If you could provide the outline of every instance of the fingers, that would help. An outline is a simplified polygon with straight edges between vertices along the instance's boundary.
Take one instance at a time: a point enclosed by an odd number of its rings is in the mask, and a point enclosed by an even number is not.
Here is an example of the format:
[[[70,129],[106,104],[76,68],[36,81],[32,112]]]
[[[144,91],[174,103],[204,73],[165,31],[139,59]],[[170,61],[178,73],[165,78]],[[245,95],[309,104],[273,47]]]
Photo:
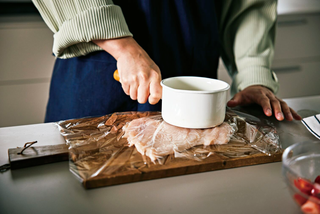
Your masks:
[[[279,100],[272,94],[267,95],[268,98],[274,113],[274,117],[275,116],[277,120],[282,121],[284,119],[284,115],[282,111],[282,107]]]
[[[150,83],[150,90],[149,103],[153,105],[157,103],[158,103],[162,96],[162,88],[160,84],[160,82],[156,81],[154,81]]]
[[[130,84],[130,98],[133,100],[137,100],[138,87],[137,83],[134,82],[134,84],[133,82],[131,86]]]
[[[290,110],[292,114],[294,119],[297,120],[302,120],[302,117],[298,114],[292,109],[290,107]]]
[[[140,103],[145,103],[149,100],[151,104],[156,104],[160,100],[162,91],[160,83],[161,81],[161,73],[159,68],[142,48],[135,42],[132,47],[125,46],[127,50],[123,52],[118,56],[117,61],[117,68],[120,78],[120,82],[125,93],[130,96],[131,100],[136,100]]]
[[[292,121],[293,119],[297,120],[301,120],[302,119],[300,115],[298,114],[292,109],[287,105],[287,103],[282,100],[278,98],[274,95],[273,94],[271,95],[269,94],[268,96],[275,116],[277,120],[281,121],[285,119],[288,121]],[[265,114],[268,116],[270,116],[273,114],[268,115],[264,109]]]
[[[285,119],[289,121],[292,121],[293,119],[293,117],[291,111],[289,107],[285,102],[280,99],[278,99],[279,102],[281,106],[282,112],[284,116]]]
[[[124,81],[120,80],[120,82],[124,92],[126,93],[124,94],[130,95],[130,85],[128,84]]]
[[[264,114],[268,116],[272,116],[273,112],[277,120],[281,121],[285,119],[291,121],[294,119],[299,120],[303,119],[295,111],[288,106],[286,102],[276,97],[270,89],[257,85],[253,85],[255,86],[250,86],[245,89],[237,94],[236,94],[234,98],[228,102],[228,107],[233,107],[237,105],[245,105],[255,103],[259,104],[263,108]]]
[[[145,84],[140,84],[138,88],[138,102],[142,104],[147,102],[149,95],[149,85]]]
[[[241,105],[242,99],[241,93],[237,93],[231,100],[227,102],[227,106],[230,107],[235,107],[239,105]]]
[[[130,78],[126,77],[122,77],[120,78],[120,82],[124,91],[127,95],[129,95],[132,100],[136,100],[140,103],[142,104],[147,102],[149,97],[149,102],[150,104],[154,104],[158,103],[162,96],[162,88],[160,84],[161,80],[161,76],[154,72],[154,73],[150,75],[146,75],[146,74],[142,72],[135,75],[130,76]]]
[[[278,112],[280,108],[280,112],[281,111],[281,107],[278,105],[277,104],[274,99],[270,99],[267,95],[268,94],[260,94],[260,97],[258,94],[257,98],[258,102],[256,103],[260,104],[263,109],[264,114],[268,116],[272,116],[272,109],[277,109],[277,113]]]
[[[288,121],[292,121],[293,119],[297,120],[301,120],[302,119],[300,115],[299,115],[292,109],[287,105],[287,103],[280,99],[275,96],[274,102],[277,107],[273,107],[274,109],[275,114],[276,118],[280,121],[284,119],[285,119]],[[278,107],[280,104],[280,110]]]
[[[149,94],[149,83],[144,81],[139,80],[136,76],[131,76],[130,80],[127,80],[125,77],[120,79],[120,82],[124,91],[127,95],[129,95],[132,100],[138,100],[138,102],[142,104],[147,102],[147,101]]]

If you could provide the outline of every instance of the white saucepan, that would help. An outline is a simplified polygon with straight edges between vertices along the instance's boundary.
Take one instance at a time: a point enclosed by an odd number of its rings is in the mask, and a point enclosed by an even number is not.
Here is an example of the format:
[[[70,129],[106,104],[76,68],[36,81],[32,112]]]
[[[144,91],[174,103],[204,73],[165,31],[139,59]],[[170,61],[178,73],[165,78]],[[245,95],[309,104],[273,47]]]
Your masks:
[[[227,94],[230,87],[229,84],[220,80],[208,78],[191,76],[182,76],[178,77],[173,77],[162,80],[161,84],[163,88],[162,95],[162,118],[168,123],[177,126],[187,128],[208,128],[218,126],[224,121],[227,101]]]

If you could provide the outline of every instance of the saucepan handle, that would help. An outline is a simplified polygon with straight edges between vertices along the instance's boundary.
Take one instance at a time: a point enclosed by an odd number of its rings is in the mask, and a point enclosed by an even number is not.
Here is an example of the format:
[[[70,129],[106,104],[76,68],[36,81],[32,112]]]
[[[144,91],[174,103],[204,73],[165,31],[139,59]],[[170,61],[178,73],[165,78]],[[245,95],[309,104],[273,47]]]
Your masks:
[[[120,81],[120,77],[118,71],[119,70],[115,70],[113,76],[115,80],[119,82]]]

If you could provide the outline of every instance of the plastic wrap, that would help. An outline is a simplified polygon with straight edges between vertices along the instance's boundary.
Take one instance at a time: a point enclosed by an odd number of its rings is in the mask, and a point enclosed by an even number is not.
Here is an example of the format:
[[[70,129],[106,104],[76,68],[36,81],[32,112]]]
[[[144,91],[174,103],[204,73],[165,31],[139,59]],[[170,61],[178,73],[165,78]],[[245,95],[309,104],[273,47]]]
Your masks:
[[[162,120],[161,115],[154,116],[136,119],[128,123],[123,127],[124,133],[123,137],[127,139],[129,146],[134,146],[142,156],[147,156],[153,163],[157,162],[161,164],[163,159],[168,155],[174,154],[174,157],[187,157],[198,160],[197,156],[193,150],[189,150],[191,147],[202,146],[201,149],[205,149],[211,145],[219,144],[227,144],[230,140],[231,136],[236,132],[236,125],[233,123],[229,124],[225,122],[217,127],[205,129],[190,129],[177,127],[169,124]]]
[[[172,126],[163,121],[160,112],[132,112],[116,113],[100,117],[76,119],[72,120],[62,121],[58,123],[59,129],[69,146],[70,162],[70,170],[82,181],[94,178],[100,175],[107,176],[115,176],[132,174],[140,172],[154,166],[164,166],[179,159],[180,163],[184,160],[199,162],[203,161],[210,157],[215,156],[225,159],[245,157],[261,153],[271,155],[281,151],[279,140],[276,130],[273,126],[250,115],[246,115],[228,110],[223,124],[216,128],[208,129],[187,129]]]

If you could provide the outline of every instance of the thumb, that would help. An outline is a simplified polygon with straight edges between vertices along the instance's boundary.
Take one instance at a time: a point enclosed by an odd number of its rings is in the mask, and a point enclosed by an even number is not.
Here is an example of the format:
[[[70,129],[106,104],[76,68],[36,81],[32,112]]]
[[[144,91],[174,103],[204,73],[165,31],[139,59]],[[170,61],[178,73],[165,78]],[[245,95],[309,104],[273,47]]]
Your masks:
[[[241,104],[242,100],[242,97],[240,93],[237,93],[229,102],[228,100],[227,106],[230,107],[235,107]]]

